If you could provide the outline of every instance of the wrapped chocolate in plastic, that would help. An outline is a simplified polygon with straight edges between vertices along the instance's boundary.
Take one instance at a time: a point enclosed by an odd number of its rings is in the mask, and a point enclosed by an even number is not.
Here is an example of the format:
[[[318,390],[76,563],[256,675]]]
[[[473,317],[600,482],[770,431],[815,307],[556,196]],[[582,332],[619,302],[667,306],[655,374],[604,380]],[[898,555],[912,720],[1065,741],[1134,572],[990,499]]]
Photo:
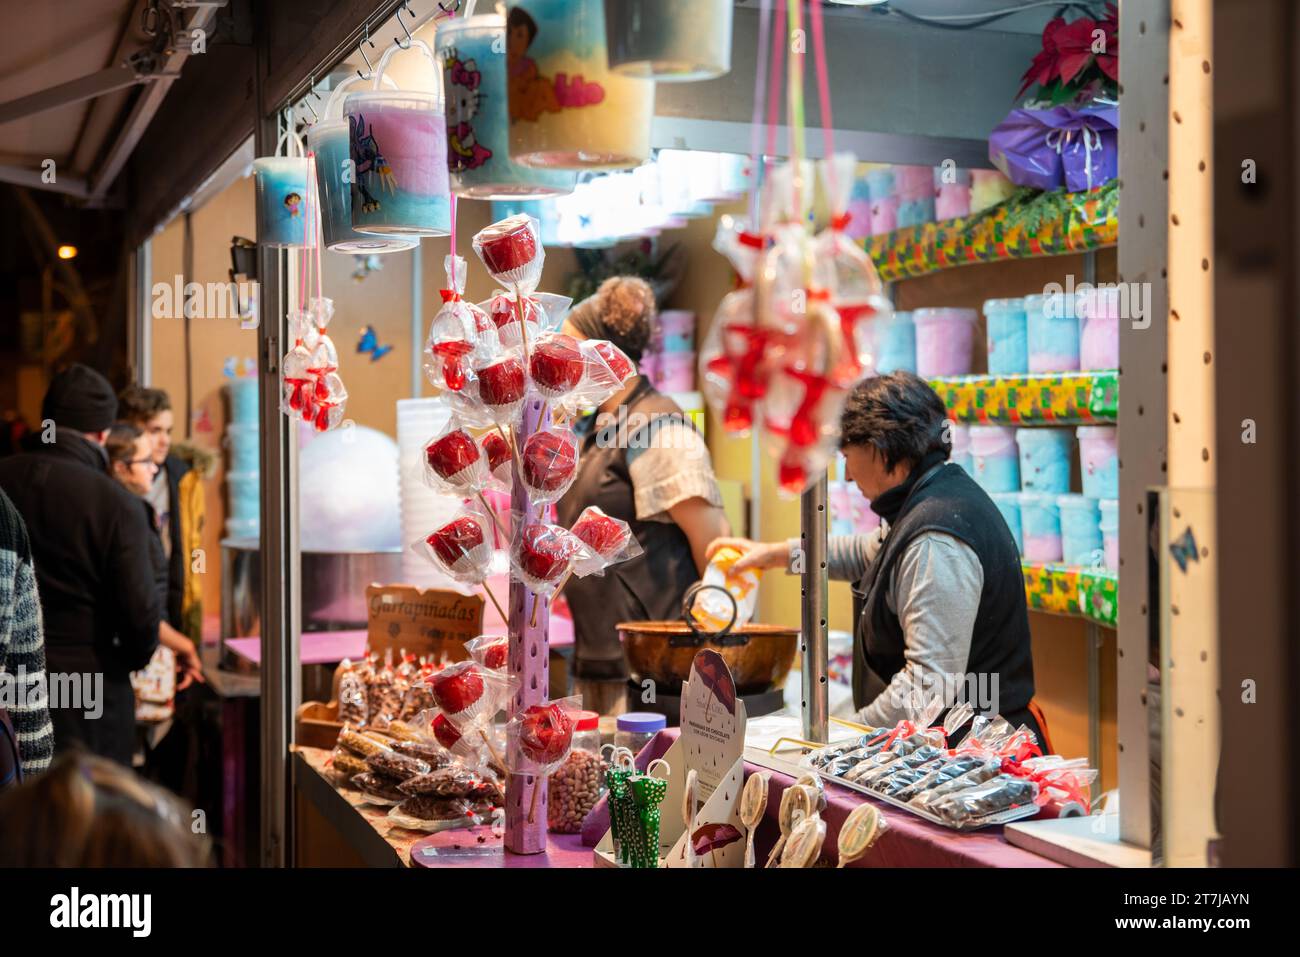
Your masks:
[[[493,554],[490,521],[479,504],[467,502],[463,504],[452,520],[438,527],[422,540],[413,544],[412,549],[425,557],[443,572],[462,584],[481,584],[490,572]]]
[[[448,667],[430,677],[429,682],[436,704],[453,726],[463,734],[485,728],[504,705],[518,685],[517,678],[485,668],[475,661],[462,661]]]
[[[340,665],[340,673],[338,693],[339,713],[339,721],[357,726],[365,723],[369,715],[365,680],[347,658]]]
[[[457,418],[452,418],[424,447],[424,475],[426,484],[439,492],[469,497],[484,489],[488,476],[486,458],[478,444]]]
[[[393,750],[397,753],[419,759],[429,766],[431,770],[437,770],[451,765],[454,761],[453,756],[443,747],[434,740],[420,739],[416,740],[400,740],[394,743]]]
[[[512,553],[512,571],[525,586],[540,597],[547,597],[554,593],[577,560],[586,554],[586,546],[573,534],[559,526],[538,523],[521,526],[513,544]]]
[[[642,554],[643,550],[627,522],[608,515],[596,505],[587,507],[578,517],[569,531],[587,547],[587,553],[579,557],[574,564],[574,574],[581,578],[594,574],[602,575],[608,566],[632,559]]]
[[[540,429],[527,438],[520,451],[522,479],[532,505],[548,504],[558,501],[569,489],[576,478],[578,462],[578,443],[572,432],[549,427]]]
[[[480,783],[480,779],[469,769],[458,765],[452,765],[428,772],[405,779],[399,786],[400,790],[409,795],[428,794],[445,797],[465,797],[474,792]]]
[[[396,805],[407,797],[397,787],[395,781],[388,777],[371,772],[365,772],[354,776],[351,782],[354,787],[362,792],[367,802],[378,805]]]
[[[337,742],[339,746],[364,759],[383,750],[387,747],[374,737],[362,733],[349,726],[345,725],[339,732]]]
[[[399,685],[396,673],[392,663],[392,653],[390,648],[386,653],[383,665],[376,669],[367,689],[368,715],[368,723],[384,729],[389,722],[400,717],[402,698],[407,688]]]
[[[398,782],[430,772],[429,764],[419,759],[391,750],[377,752],[366,758],[368,769],[374,773]]]
[[[464,644],[472,659],[484,667],[494,671],[504,671],[508,662],[509,640],[507,636],[494,636],[482,635]]]
[[[390,810],[388,818],[393,825],[410,830],[433,832],[473,827],[484,822],[485,817],[477,812],[471,802],[461,798],[446,798],[429,795],[421,795],[406,798]]]
[[[399,717],[400,722],[412,722],[422,713],[435,707],[431,691],[425,679],[435,670],[431,664],[423,664],[412,677],[409,689],[404,697]]]
[[[974,768],[956,777],[928,789],[917,795],[910,803],[923,809],[929,809],[935,803],[950,795],[985,783],[998,775],[1001,768],[1001,758],[994,757],[983,760]]]
[[[449,285],[440,291],[444,303],[431,322],[424,348],[424,371],[429,382],[438,389],[460,393],[471,380],[476,366],[489,360],[501,350],[497,329],[490,317],[478,306],[462,299],[466,275],[466,263],[464,258],[449,256],[443,259]]]
[[[1004,774],[997,776],[983,784],[947,795],[931,803],[928,809],[950,826],[960,829],[980,826],[987,818],[1034,802],[1038,795],[1038,786],[1033,780]]]
[[[351,778],[358,774],[366,773],[370,770],[365,760],[342,747],[336,746],[327,762],[327,769],[335,782],[341,786],[352,787]]]

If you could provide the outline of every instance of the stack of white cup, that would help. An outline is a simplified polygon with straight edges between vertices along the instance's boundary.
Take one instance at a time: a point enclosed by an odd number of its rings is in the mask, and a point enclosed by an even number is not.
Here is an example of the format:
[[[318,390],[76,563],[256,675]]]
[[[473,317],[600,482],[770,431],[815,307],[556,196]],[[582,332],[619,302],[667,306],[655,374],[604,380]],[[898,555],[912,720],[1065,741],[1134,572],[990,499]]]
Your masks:
[[[424,463],[424,445],[445,426],[450,416],[450,408],[443,398],[400,399],[397,403],[397,428],[399,451],[399,482],[403,581],[422,588],[456,588],[455,582],[439,571],[425,558],[411,550],[410,545],[430,534],[433,530],[451,520],[461,503],[457,497],[436,492],[426,484],[423,477]]]

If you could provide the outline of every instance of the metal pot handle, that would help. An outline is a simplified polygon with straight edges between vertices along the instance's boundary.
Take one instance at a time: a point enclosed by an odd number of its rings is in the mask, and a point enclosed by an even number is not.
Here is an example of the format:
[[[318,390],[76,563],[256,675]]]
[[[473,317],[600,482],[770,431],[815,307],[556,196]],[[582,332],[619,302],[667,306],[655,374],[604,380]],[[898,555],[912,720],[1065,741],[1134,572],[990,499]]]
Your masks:
[[[728,589],[722,586],[698,581],[688,588],[683,599],[683,620],[691,632],[691,636],[673,636],[670,640],[670,645],[690,644],[699,645],[711,640],[715,643],[726,645],[740,645],[747,644],[749,636],[745,634],[730,635],[737,620],[739,609],[735,598]],[[704,631],[697,627],[692,613],[696,599],[701,591],[711,589],[724,593],[731,605],[731,616],[726,626],[716,633]]]

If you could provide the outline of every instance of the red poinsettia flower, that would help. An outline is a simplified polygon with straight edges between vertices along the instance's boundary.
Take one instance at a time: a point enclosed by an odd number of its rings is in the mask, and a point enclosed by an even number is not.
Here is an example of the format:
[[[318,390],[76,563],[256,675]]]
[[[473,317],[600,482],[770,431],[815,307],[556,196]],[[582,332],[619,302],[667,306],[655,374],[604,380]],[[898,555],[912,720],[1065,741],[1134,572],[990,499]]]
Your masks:
[[[1098,28],[1096,21],[1086,17],[1082,17],[1059,29],[1054,36],[1058,58],[1058,76],[1063,84],[1068,84],[1086,68],[1095,55],[1094,50],[1094,35]]]
[[[1107,3],[1106,8],[1106,17],[1099,23],[1099,27],[1104,31],[1104,53],[1097,54],[1096,58],[1098,66],[1107,77],[1114,81],[1118,81],[1119,64],[1118,15],[1117,9],[1113,3]]]
[[[1065,87],[1086,71],[1094,59],[1102,73],[1113,80],[1118,80],[1118,27],[1117,12],[1113,5],[1108,5],[1106,18],[1099,22],[1085,16],[1068,23],[1062,17],[1053,18],[1044,28],[1041,49],[1022,78],[1022,85],[1016,96],[1018,97],[1035,84],[1046,87],[1058,80]]]
[[[1056,31],[1066,23],[1062,18],[1058,17],[1051,20],[1044,28],[1042,38],[1042,48],[1035,56],[1029,68],[1022,77],[1022,85],[1017,94],[1017,98],[1033,85],[1047,86],[1058,73],[1058,59],[1054,39]]]

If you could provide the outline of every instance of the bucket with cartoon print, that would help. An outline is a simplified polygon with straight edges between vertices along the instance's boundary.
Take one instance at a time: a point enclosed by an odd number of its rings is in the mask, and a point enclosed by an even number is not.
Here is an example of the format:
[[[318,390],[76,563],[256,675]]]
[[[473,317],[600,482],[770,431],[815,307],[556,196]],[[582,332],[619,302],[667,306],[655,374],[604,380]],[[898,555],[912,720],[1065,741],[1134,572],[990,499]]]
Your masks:
[[[385,253],[410,249],[419,243],[419,237],[396,234],[382,236],[358,232],[352,228],[352,183],[353,179],[348,120],[343,116],[344,94],[363,78],[354,73],[345,78],[334,88],[319,119],[306,132],[307,147],[315,156],[315,172],[320,202],[323,243],[328,250],[343,253]],[[385,76],[384,81],[395,91],[397,84]]]
[[[359,233],[385,235],[445,236],[450,232],[450,194],[446,153],[447,143],[440,70],[430,46],[418,39],[411,39],[405,47],[394,45],[387,50],[374,71],[374,91],[348,94],[343,107],[348,119],[353,178],[351,184],[352,228]],[[415,48],[427,59],[433,77],[424,90],[381,91],[379,85],[391,58],[398,52]]]
[[[509,4],[506,33],[511,159],[526,166],[551,169],[613,169],[637,166],[649,157],[655,81],[622,76],[609,70],[603,0],[519,0]]]
[[[259,245],[278,248],[306,248],[312,245],[313,231],[308,229],[308,217],[315,214],[316,200],[309,196],[310,162],[298,137],[287,131],[280,137],[275,156],[256,158],[253,163],[256,197],[257,238]],[[279,155],[283,149],[291,155]]]
[[[564,195],[573,192],[577,173],[563,170],[533,169],[511,161],[509,154],[510,124],[507,97],[506,19],[498,14],[448,20],[440,24],[435,39],[435,50],[443,72],[447,128],[447,158],[452,192],[459,197],[479,199],[525,199]]]

